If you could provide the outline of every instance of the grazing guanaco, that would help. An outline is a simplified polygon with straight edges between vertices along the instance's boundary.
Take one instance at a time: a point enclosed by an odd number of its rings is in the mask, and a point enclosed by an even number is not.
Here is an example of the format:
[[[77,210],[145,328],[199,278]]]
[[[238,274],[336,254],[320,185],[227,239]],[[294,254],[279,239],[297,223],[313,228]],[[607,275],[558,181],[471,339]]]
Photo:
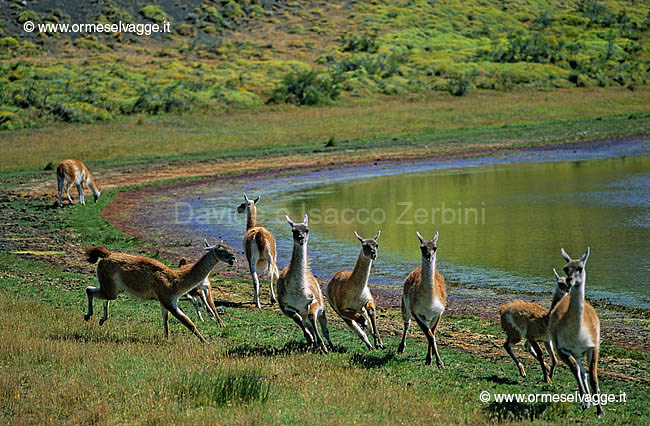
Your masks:
[[[294,223],[287,215],[286,218],[292,229],[293,239],[293,248],[292,257],[289,265],[280,272],[278,282],[278,302],[283,313],[295,321],[302,330],[307,342],[327,353],[327,348],[315,324],[319,323],[323,334],[328,344],[332,348],[328,329],[323,296],[318,282],[312,273],[309,267],[307,252],[307,244],[309,235],[308,222],[308,217],[305,213],[303,223]]]
[[[563,298],[552,310],[550,314],[549,329],[553,344],[560,358],[571,370],[577,380],[580,394],[583,399],[581,405],[584,410],[591,405],[587,395],[600,394],[597,373],[600,339],[600,323],[595,309],[584,300],[586,279],[586,265],[591,249],[588,247],[580,260],[573,260],[562,247],[561,252],[562,256],[567,262],[563,269],[567,277],[567,283],[570,287],[569,297]],[[594,402],[599,417],[604,413],[597,398]],[[584,357],[589,365],[589,382],[587,378],[587,373],[582,362]]]
[[[259,195],[255,200],[250,200],[244,192],[244,202],[237,207],[237,212],[241,213],[245,212],[247,220],[246,229],[243,242],[245,252],[254,286],[254,298],[253,302],[257,308],[261,308],[259,300],[259,282],[258,271],[262,274],[268,272],[270,289],[270,301],[272,305],[276,302],[274,287],[275,280],[276,282],[279,274],[276,259],[276,241],[270,232],[265,228],[257,224],[257,216],[256,205],[260,199]]]
[[[93,314],[93,298],[103,299],[104,314],[100,321],[100,326],[107,320],[110,301],[116,299],[117,295],[125,291],[131,295],[144,300],[157,300],[161,306],[165,337],[169,338],[168,316],[170,312],[202,341],[206,342],[193,323],[177,305],[178,299],[202,282],[219,260],[232,265],[237,261],[233,251],[220,244],[206,248],[207,253],[197,262],[186,268],[173,269],[156,260],[147,257],[117,252],[110,252],[102,247],[91,248],[86,251],[88,263],[94,264],[101,258],[97,266],[98,287],[90,286],[86,288],[88,299],[88,312],[83,318],[88,321]]]
[[[372,262],[376,259],[378,246],[377,241],[380,235],[380,230],[373,239],[363,239],[355,230],[355,235],[360,242],[362,247],[353,271],[340,271],[335,274],[327,286],[327,297],[333,309],[354,332],[359,336],[369,349],[373,348],[363,328],[367,328],[372,333],[375,346],[384,349],[383,344],[376,326],[375,303],[369,288],[368,283]]]
[[[201,307],[205,308],[210,318],[217,321],[218,325],[221,327],[227,327],[217,312],[217,311],[212,294],[210,279],[206,276],[202,282],[180,298],[183,300],[189,300],[193,305],[200,320],[200,321],[205,322],[204,321],[201,311]],[[185,267],[188,263],[187,259],[183,257],[179,263],[179,268]]]
[[[543,380],[550,384],[556,366],[557,360],[548,331],[549,311],[539,304],[516,299],[500,307],[500,318],[501,326],[507,336],[503,346],[515,363],[522,377],[526,377],[526,373],[523,365],[513,352],[511,345],[519,342],[524,338],[526,349],[537,359],[541,366],[543,374]],[[566,295],[569,289],[565,277],[560,277],[553,268],[556,284],[550,310]],[[538,342],[543,342],[551,359],[550,373],[547,371],[542,352]]]
[[[428,343],[428,350],[426,360],[426,365],[430,365],[432,361],[432,351],[435,355],[438,368],[445,367],[438,352],[435,334],[446,305],[446,290],[444,277],[436,268],[437,244],[439,235],[437,231],[432,239],[428,241],[423,238],[420,233],[416,232],[418,238],[420,242],[421,258],[421,266],[412,271],[405,280],[403,290],[401,308],[404,325],[402,339],[398,347],[398,353],[403,353],[405,348],[407,332],[412,318],[414,319],[426,336]]]
[[[68,201],[72,204],[72,199],[69,192],[73,184],[76,186],[79,196],[80,204],[85,205],[84,186],[88,185],[93,193],[95,203],[101,195],[101,190],[97,188],[92,175],[86,166],[80,160],[74,159],[68,159],[60,163],[57,168],[58,202],[59,207],[63,207],[62,196],[62,192],[64,187]]]

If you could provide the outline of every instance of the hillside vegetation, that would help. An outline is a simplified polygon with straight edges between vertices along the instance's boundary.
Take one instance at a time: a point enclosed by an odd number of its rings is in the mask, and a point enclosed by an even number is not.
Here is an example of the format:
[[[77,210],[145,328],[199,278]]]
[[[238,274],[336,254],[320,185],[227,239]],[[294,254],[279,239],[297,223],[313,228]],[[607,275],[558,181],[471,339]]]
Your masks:
[[[300,2],[249,0],[127,2],[118,0],[92,2],[54,1],[22,2],[13,0],[0,5],[0,129],[14,129],[36,126],[51,121],[84,123],[111,120],[121,115],[179,113],[196,110],[251,109],[270,103],[309,105],[364,102],[388,96],[445,92],[459,97],[474,89],[509,90],[525,87],[540,90],[569,87],[626,86],[631,90],[648,83],[650,66],[650,2],[646,0],[621,2],[600,0],[524,1],[321,1]],[[117,22],[156,23],[171,21],[171,33],[142,36],[130,34],[64,34],[24,33],[21,23],[113,23]]]

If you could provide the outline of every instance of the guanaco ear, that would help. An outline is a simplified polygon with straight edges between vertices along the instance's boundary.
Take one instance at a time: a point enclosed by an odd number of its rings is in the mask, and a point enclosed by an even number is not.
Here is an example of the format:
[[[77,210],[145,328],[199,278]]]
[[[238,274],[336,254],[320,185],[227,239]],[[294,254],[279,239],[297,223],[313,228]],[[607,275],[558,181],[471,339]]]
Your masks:
[[[287,221],[291,226],[292,227],[294,227],[295,224],[294,223],[289,217],[288,215],[285,215],[285,217]]]
[[[354,231],[354,233],[356,237],[359,241],[363,243],[364,240],[363,239],[357,232],[358,231]]]
[[[424,239],[419,232],[420,231],[416,231],[416,234],[421,244],[425,243],[424,242]]]
[[[561,254],[565,261],[570,262],[572,260],[570,256],[568,255],[564,249],[565,248],[561,248]]]
[[[380,237],[381,231],[382,230],[379,230],[374,238],[374,240],[376,243],[379,237]]]
[[[304,225],[308,225],[308,216],[305,212],[303,220]]]
[[[560,280],[560,277],[555,268],[553,268],[553,271],[556,281]]]
[[[433,243],[436,244],[437,244],[439,236],[439,232],[437,231],[436,231],[432,239]]]
[[[245,201],[247,201],[248,203],[249,199],[250,198],[248,198],[246,193],[243,193]]]
[[[581,259],[581,262],[585,265],[586,265],[590,252],[590,247],[588,246],[586,250]]]
[[[260,199],[260,196],[259,196],[254,200],[254,204],[255,204],[257,205]]]

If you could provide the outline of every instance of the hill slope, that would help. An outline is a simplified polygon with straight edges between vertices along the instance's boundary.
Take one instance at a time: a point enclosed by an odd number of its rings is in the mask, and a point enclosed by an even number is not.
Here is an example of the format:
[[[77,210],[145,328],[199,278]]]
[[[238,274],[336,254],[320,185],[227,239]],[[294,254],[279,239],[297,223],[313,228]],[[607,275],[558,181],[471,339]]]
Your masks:
[[[541,89],[581,86],[634,86],[647,84],[650,73],[650,1],[625,2],[588,0],[556,2],[540,0],[463,2],[459,1],[321,1],[305,2],[232,0],[179,2],[162,0],[157,2],[112,0],[91,2],[55,1],[22,2],[13,0],[0,5],[0,54],[5,59],[0,67],[0,128],[9,129],[33,126],[46,121],[88,122],[111,119],[122,114],[180,112],[198,109],[255,108],[269,101],[308,105],[403,94],[442,91],[464,96],[471,88],[505,90],[521,87]],[[161,23],[169,19],[171,32],[151,35],[90,33],[24,33],[21,25],[28,20],[37,23]]]

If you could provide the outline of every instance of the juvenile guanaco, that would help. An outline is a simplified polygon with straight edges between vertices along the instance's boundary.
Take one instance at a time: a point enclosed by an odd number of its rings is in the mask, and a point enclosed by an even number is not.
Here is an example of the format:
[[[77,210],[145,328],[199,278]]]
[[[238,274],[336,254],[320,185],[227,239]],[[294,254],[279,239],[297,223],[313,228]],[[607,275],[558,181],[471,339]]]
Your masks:
[[[517,299],[500,307],[500,318],[501,326],[507,336],[503,346],[518,368],[522,377],[526,377],[526,373],[523,365],[518,359],[510,346],[524,339],[526,349],[539,361],[543,374],[543,380],[550,384],[557,362],[555,353],[548,330],[549,316],[550,311],[538,304]],[[550,310],[566,295],[569,289],[565,277],[560,277],[553,268],[556,284]],[[550,373],[547,371],[542,352],[538,342],[543,342],[551,359]]]

